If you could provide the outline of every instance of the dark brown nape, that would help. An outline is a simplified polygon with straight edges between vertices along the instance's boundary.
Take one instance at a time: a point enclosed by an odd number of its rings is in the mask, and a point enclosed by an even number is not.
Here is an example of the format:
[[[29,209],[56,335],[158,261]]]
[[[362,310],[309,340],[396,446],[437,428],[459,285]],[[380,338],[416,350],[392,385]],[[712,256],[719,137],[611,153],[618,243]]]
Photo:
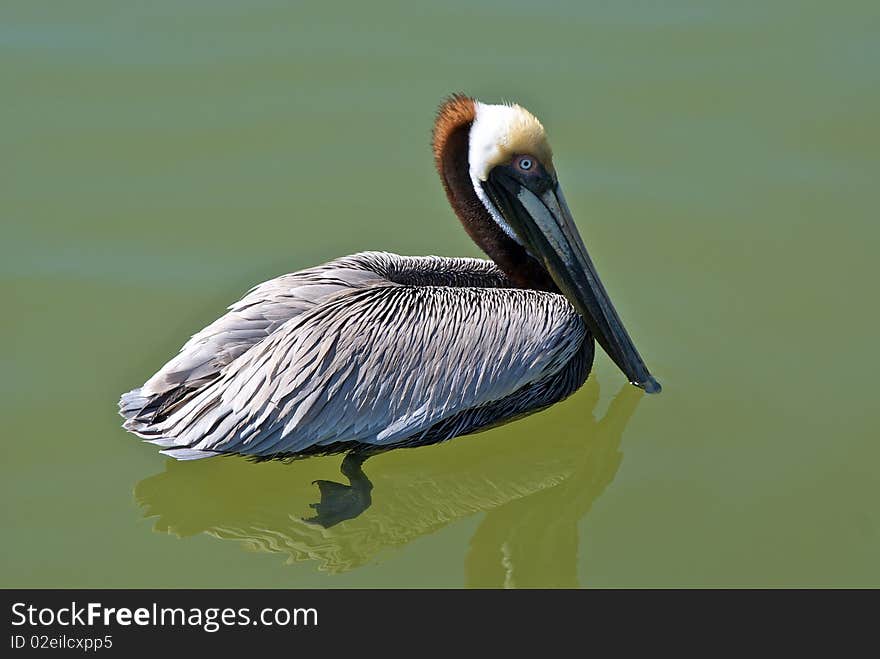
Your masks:
[[[461,94],[455,94],[448,98],[439,108],[433,131],[433,150],[435,163],[450,204],[470,237],[499,267],[517,287],[557,292],[557,288],[547,272],[523,247],[509,237],[493,219],[477,196],[470,177],[468,156],[469,144],[469,131],[475,119],[476,109],[474,99]]]

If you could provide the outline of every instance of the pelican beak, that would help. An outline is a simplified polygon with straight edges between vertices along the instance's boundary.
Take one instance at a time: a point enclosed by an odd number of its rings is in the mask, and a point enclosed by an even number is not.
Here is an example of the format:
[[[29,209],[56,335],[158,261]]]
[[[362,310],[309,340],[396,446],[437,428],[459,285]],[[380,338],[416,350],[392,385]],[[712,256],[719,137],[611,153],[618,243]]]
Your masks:
[[[658,393],[661,389],[660,383],[651,375],[629,336],[604,287],[587,252],[558,183],[551,176],[527,183],[503,170],[495,169],[483,185],[488,194],[526,249],[541,262],[561,291],[581,315],[595,338],[632,384],[643,389],[648,393]]]

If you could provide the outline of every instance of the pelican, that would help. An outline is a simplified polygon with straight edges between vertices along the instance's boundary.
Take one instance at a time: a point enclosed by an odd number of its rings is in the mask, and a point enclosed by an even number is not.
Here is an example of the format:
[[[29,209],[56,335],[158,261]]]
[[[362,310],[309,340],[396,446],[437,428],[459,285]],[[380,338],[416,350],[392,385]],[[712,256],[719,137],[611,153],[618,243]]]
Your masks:
[[[449,202],[471,238],[490,259],[403,256],[382,252],[362,252],[276,278],[254,287],[224,315],[194,335],[169,362],[138,388],[122,395],[119,405],[124,428],[162,448],[162,453],[183,461],[231,453],[264,459],[347,452],[342,471],[352,479],[368,455],[392,448],[422,446],[487,429],[543,409],[569,396],[588,379],[596,340],[631,383],[651,393],[660,391],[619,318],[584,246],[558,182],[544,128],[537,118],[517,104],[489,105],[463,95],[453,95],[440,106],[433,130],[433,157]]]

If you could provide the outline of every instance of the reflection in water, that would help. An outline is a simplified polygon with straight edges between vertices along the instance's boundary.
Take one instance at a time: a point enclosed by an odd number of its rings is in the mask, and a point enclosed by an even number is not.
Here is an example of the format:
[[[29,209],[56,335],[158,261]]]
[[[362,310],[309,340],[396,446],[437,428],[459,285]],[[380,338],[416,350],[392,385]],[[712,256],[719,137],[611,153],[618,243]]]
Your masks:
[[[490,511],[472,538],[465,565],[467,581],[470,586],[485,587],[577,587],[578,522],[590,511],[593,503],[613,480],[623,458],[620,446],[623,433],[642,394],[634,387],[625,385],[612,402],[606,414],[598,421],[591,415],[590,428],[583,433],[590,439],[571,455],[571,474],[556,485],[512,501]],[[598,398],[598,387],[596,387],[593,408]]]
[[[565,428],[546,438],[527,433],[502,433],[459,439],[449,445],[393,451],[370,459],[364,468],[373,484],[372,505],[361,514],[326,528],[307,520],[318,495],[312,481],[318,474],[338,472],[339,458],[316,458],[291,464],[275,463],[254,464],[235,457],[193,462],[168,461],[164,472],[139,482],[134,494],[148,516],[158,516],[154,530],[184,537],[200,533],[243,541],[251,549],[288,555],[289,561],[314,560],[322,571],[343,572],[368,562],[381,552],[398,547],[477,512],[489,512],[472,539],[466,562],[467,582],[473,586],[577,586],[578,523],[615,476],[621,461],[620,442],[625,428],[643,392],[626,384],[617,394],[601,421],[585,414],[585,423]],[[582,398],[592,413],[600,396],[595,379],[585,386]]]

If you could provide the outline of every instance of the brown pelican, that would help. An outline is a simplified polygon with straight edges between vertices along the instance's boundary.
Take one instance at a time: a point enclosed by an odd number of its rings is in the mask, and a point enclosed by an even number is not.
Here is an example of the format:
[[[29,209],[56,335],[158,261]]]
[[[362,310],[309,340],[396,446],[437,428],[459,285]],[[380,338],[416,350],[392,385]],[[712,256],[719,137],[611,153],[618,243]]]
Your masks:
[[[229,308],[229,312],[193,336],[176,355],[141,387],[123,395],[119,404],[125,428],[163,448],[163,453],[178,459],[197,459],[225,453],[266,459],[349,451],[342,471],[351,478],[367,455],[392,448],[430,444],[488,428],[540,410],[572,394],[590,375],[596,339],[632,384],[654,393],[660,389],[633,344],[594,269],[559,186],[544,128],[534,116],[518,105],[491,105],[457,94],[440,106],[433,132],[434,160],[451,206],[474,241],[491,259],[401,256],[377,251],[355,254],[259,284]]]

